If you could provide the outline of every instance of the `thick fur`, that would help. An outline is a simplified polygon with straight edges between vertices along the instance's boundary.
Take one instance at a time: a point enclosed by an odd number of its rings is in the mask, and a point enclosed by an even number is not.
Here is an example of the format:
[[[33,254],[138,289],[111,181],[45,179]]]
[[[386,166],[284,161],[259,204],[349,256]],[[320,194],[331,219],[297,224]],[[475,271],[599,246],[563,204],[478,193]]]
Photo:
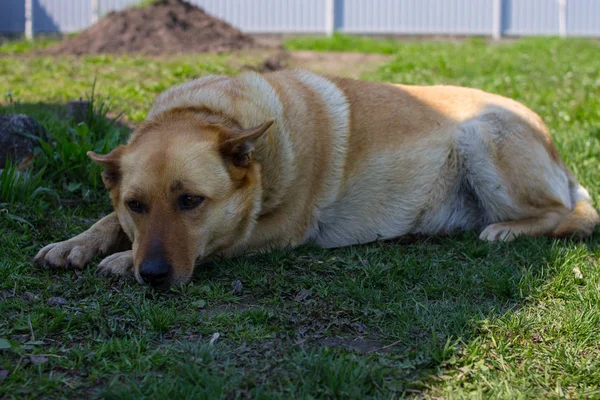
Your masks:
[[[132,244],[132,249],[109,257],[98,266],[105,272],[121,274],[133,272],[140,282],[139,265],[158,253],[174,267],[170,283],[178,284],[189,281],[196,261],[219,255],[230,256],[311,242],[324,247],[337,247],[388,239],[411,233],[443,234],[476,229],[484,240],[510,240],[518,236],[589,236],[600,221],[588,194],[562,162],[547,130],[537,114],[515,101],[473,89],[445,86],[424,87],[373,83],[317,75],[306,71],[286,71],[262,75],[251,73],[236,77],[208,76],[169,89],[157,97],[146,121],[134,132],[128,144],[104,156],[91,153],[90,158],[105,166],[104,180],[111,193],[115,212],[78,237],[42,249],[35,260],[51,265],[82,267],[98,252],[106,253],[124,232]],[[181,193],[203,196],[207,199],[195,210],[179,210],[173,205]],[[133,214],[125,204],[131,198],[147,204],[147,213]]]

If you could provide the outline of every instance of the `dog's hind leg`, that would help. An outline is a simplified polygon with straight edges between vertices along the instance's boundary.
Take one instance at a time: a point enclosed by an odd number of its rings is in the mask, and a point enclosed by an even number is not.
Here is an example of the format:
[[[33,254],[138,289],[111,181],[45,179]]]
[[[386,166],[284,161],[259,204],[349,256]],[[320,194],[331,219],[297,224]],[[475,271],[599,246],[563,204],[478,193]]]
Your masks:
[[[464,177],[477,198],[482,210],[481,220],[484,228],[480,235],[480,239],[492,241],[507,241],[523,235],[530,236],[551,236],[572,211],[575,205],[570,192],[572,184],[570,173],[559,158],[549,136],[541,123],[506,110],[500,109],[488,113],[464,124],[456,139],[456,144],[463,166]]]
[[[51,244],[41,249],[33,260],[36,264],[48,267],[74,269],[80,269],[90,262],[95,255],[100,254],[110,254],[126,248],[130,245],[129,241],[122,229],[117,217],[116,213],[113,212],[97,222],[88,230],[66,241]]]
[[[540,217],[505,222],[495,223],[487,226],[481,233],[479,237],[483,240],[494,241],[510,241],[519,236],[541,236],[546,235],[554,230],[569,211],[565,208],[562,212],[556,211],[550,211]]]

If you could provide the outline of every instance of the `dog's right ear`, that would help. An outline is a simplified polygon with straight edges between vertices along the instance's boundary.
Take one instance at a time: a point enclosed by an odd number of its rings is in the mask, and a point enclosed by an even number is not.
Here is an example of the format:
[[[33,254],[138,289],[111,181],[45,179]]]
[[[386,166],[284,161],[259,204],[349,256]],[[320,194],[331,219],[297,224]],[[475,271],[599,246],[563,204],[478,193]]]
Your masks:
[[[102,178],[106,188],[109,189],[113,188],[119,182],[120,176],[120,158],[124,146],[118,146],[109,153],[104,155],[98,154],[92,151],[87,152],[88,157],[94,162],[104,167],[104,171],[102,174]]]
[[[231,160],[234,166],[242,168],[247,168],[250,164],[252,160],[252,153],[254,149],[254,142],[268,130],[272,126],[274,122],[272,119],[258,126],[251,128],[237,131],[228,129],[224,130],[224,136],[220,144],[220,150],[223,155]]]

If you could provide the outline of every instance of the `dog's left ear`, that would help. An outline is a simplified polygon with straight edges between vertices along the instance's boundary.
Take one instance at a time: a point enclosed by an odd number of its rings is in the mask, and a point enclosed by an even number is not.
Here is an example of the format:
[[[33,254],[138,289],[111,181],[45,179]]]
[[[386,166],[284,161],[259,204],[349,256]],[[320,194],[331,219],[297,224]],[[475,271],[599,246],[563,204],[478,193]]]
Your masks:
[[[118,146],[109,153],[104,155],[98,154],[92,151],[87,152],[88,157],[94,162],[106,168],[102,174],[102,178],[106,188],[109,189],[113,188],[118,182],[120,178],[120,161],[121,153],[124,147],[125,146]]]
[[[252,159],[252,153],[254,149],[254,142],[268,130],[272,125],[274,121],[270,120],[256,127],[239,131],[233,130],[226,130],[221,140],[220,147],[221,154],[226,158],[230,159],[234,166],[244,168],[250,166]]]

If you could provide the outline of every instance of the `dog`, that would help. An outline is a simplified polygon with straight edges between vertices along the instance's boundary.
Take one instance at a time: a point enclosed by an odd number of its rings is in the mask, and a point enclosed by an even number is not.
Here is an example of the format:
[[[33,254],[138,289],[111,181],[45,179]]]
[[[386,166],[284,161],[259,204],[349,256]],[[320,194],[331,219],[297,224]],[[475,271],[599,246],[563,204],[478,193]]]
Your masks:
[[[265,74],[248,73],[235,77],[210,75],[170,88],[156,98],[146,120],[136,129],[126,145],[119,146],[106,155],[88,152],[92,161],[104,167],[103,181],[110,194],[115,211],[70,240],[45,246],[36,256],[35,262],[54,267],[83,268],[97,254],[109,255],[97,267],[102,274],[132,275],[140,282],[164,289],[190,281],[196,262],[220,256],[230,257],[311,242],[329,248],[360,244],[412,234],[437,235],[470,230],[479,231],[481,240],[508,241],[520,236],[588,237],[600,222],[589,195],[562,160],[540,116],[516,101],[475,89],[449,86],[413,86],[366,82],[327,76],[299,69]]]

